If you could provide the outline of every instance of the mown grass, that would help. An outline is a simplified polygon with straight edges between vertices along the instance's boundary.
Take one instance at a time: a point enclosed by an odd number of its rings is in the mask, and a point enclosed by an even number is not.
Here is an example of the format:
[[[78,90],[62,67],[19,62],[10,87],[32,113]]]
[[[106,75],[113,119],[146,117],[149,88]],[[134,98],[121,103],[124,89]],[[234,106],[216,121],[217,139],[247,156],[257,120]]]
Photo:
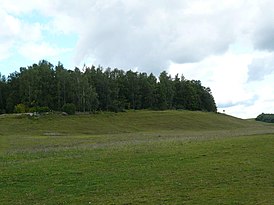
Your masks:
[[[219,114],[196,112],[177,111],[159,112],[144,111],[114,114],[106,113],[95,115],[73,116],[60,116],[52,115],[34,119],[26,117],[10,116],[0,117],[0,136],[2,150],[0,156],[0,204],[273,204],[274,181],[274,127],[268,124],[246,121]]]

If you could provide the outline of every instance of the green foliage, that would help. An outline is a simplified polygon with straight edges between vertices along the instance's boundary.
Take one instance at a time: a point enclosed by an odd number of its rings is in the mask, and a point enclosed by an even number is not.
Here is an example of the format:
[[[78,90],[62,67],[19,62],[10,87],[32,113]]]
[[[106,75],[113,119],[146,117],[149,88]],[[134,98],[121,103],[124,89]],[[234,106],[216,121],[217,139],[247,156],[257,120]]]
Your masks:
[[[261,113],[263,114],[258,115],[256,119],[255,120],[264,122],[273,123],[274,123],[274,114],[267,114]]]
[[[21,103],[21,104],[16,105],[14,111],[15,109],[15,113],[26,113],[28,109],[27,108],[25,105]]]
[[[97,110],[118,112],[127,109],[135,109],[133,110],[146,109],[162,110],[173,109],[202,110],[216,113],[216,106],[210,89],[202,86],[200,81],[193,81],[186,80],[183,76],[180,80],[177,75],[174,80],[165,70],[161,73],[158,79],[152,74],[134,72],[130,70],[126,72],[118,69],[111,70],[110,68],[104,69],[101,67],[85,67],[82,72],[78,67],[73,70],[66,70],[60,62],[55,67],[49,62],[43,60],[26,68],[24,67],[20,68],[20,72],[15,72],[9,75],[8,80],[4,78],[0,81],[0,110],[5,110],[9,113],[14,112],[14,106],[18,104],[23,104],[29,107],[48,107],[50,110],[61,111],[63,106],[69,102],[73,103],[79,112],[96,112]]]
[[[39,106],[35,106],[37,107],[33,107],[29,109],[29,112],[35,113],[33,112],[41,113],[50,112],[50,108],[46,106],[41,107]]]
[[[67,103],[63,105],[62,110],[68,114],[70,115],[74,115],[76,111],[76,106],[72,103]]]
[[[5,100],[6,85],[6,81],[5,76],[2,77],[0,72],[0,114],[4,113],[6,108],[5,106],[6,102],[5,103],[6,98]]]

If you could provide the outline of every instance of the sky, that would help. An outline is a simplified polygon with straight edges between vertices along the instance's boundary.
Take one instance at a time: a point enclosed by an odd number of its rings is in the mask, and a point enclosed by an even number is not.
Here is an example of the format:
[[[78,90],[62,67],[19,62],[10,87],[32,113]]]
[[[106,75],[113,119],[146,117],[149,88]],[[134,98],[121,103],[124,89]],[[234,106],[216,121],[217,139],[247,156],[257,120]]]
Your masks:
[[[173,76],[177,74],[182,75],[187,79],[201,80],[203,86],[210,87],[219,111],[240,118],[253,118],[262,113],[274,113],[274,0],[268,0],[77,0],[0,0],[0,73],[7,76],[22,67],[27,67],[44,59],[55,65],[60,61],[66,69],[82,68],[84,64],[88,66],[92,65],[115,68],[158,74],[164,69]]]

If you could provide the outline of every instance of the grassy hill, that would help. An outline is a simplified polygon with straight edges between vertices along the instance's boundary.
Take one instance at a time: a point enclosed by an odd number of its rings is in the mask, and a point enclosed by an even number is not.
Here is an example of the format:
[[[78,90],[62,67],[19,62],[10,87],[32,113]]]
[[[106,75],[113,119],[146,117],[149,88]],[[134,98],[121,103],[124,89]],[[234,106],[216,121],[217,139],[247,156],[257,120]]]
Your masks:
[[[249,128],[254,127],[259,129],[268,127],[267,124],[260,123],[253,121],[248,121],[221,114],[202,112],[180,111],[128,111],[130,112],[118,113],[103,113],[92,115],[80,115],[66,116],[50,114],[38,117],[29,117],[25,115],[4,115],[0,116],[0,134],[5,135],[14,135],[18,134],[23,135],[25,134],[29,135],[31,134],[42,135],[48,132],[57,133],[64,135],[83,134],[105,134],[124,133],[170,131],[174,130],[185,131],[199,131],[222,130],[233,130],[241,128]]]
[[[131,111],[123,113],[102,113],[94,115],[85,115],[65,116],[53,114],[37,117],[30,117],[22,115],[0,115],[0,204],[270,204],[274,201],[273,194],[273,186],[274,126],[270,124],[257,122],[252,120],[244,120],[221,114],[184,111]]]

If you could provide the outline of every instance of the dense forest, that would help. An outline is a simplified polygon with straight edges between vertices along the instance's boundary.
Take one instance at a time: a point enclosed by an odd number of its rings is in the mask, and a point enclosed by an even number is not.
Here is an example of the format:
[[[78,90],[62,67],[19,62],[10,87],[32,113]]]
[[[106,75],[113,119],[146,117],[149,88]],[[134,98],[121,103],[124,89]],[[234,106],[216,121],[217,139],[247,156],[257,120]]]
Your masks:
[[[21,67],[19,72],[11,73],[7,78],[0,75],[0,113],[9,113],[47,110],[62,111],[64,107],[69,104],[75,106],[76,111],[83,112],[95,112],[99,110],[119,112],[128,109],[149,109],[158,110],[175,109],[198,110],[216,112],[216,105],[213,97],[210,88],[203,87],[199,80],[187,80],[183,77],[176,75],[174,79],[164,71],[160,74],[158,78],[152,74],[130,71],[125,72],[124,70],[98,67],[85,67],[81,70],[77,67],[73,70],[67,70],[60,62],[56,67],[49,62],[43,60],[36,64],[27,67]]]

